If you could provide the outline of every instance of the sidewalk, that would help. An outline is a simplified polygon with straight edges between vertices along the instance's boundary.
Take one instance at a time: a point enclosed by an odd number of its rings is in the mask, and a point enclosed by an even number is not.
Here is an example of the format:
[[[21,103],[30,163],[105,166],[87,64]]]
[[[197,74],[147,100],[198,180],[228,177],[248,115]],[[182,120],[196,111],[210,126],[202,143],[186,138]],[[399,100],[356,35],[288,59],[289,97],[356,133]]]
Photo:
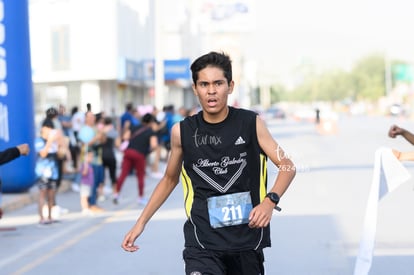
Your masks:
[[[2,203],[1,207],[5,213],[25,207],[27,205],[37,202],[39,196],[39,192],[37,184],[34,184],[27,192],[21,193],[2,193]],[[58,193],[63,193],[71,190],[71,186],[72,182],[69,180],[64,179],[61,183]]]
[[[30,204],[37,203],[39,196],[39,192],[37,184],[34,184],[27,192],[19,193],[5,193],[1,194],[2,196],[1,203],[0,207],[2,208],[4,213],[10,212],[24,207]],[[64,173],[61,184],[59,188],[58,193],[64,193],[72,190],[72,184],[74,180],[74,175],[70,173]],[[117,159],[118,163],[121,163],[122,156],[118,152]]]
[[[7,193],[2,193],[2,202],[1,207],[4,213],[10,212],[24,207],[30,204],[37,203],[39,195],[39,192],[37,184],[34,184],[27,192],[11,194]],[[65,193],[72,190],[73,176],[67,175],[66,177],[64,174],[58,193]],[[146,187],[153,186],[159,181],[159,178],[155,178],[151,175],[149,161],[148,161],[146,177]],[[159,171],[164,171],[166,167],[166,161],[160,161],[159,166]],[[122,164],[122,155],[119,151],[117,157],[118,166]],[[127,180],[133,180],[135,185],[136,177],[135,179],[135,174],[131,177],[127,177],[126,181]],[[120,172],[120,167],[118,167],[117,174],[118,176]]]

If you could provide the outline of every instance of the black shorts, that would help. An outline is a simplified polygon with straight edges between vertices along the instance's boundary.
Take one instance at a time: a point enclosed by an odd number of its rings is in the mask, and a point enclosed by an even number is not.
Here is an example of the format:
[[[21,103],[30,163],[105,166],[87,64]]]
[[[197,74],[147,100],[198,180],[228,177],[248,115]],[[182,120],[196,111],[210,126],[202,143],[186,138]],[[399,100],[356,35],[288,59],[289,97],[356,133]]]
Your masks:
[[[39,180],[38,182],[38,186],[39,190],[56,190],[57,188],[57,181],[55,180]]]
[[[183,252],[183,257],[185,264],[185,269],[186,275],[264,275],[264,257],[262,249],[256,250],[251,250],[235,252],[214,251],[193,247],[186,247]]]

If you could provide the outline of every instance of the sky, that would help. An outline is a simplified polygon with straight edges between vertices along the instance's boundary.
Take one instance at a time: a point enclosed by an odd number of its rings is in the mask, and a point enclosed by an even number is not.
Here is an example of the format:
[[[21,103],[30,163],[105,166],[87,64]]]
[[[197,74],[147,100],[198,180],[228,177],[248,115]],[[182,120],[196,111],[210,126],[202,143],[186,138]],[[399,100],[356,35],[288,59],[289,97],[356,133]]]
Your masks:
[[[254,36],[253,50],[257,53],[259,60],[264,60],[272,66],[287,68],[293,67],[304,62],[311,62],[326,66],[338,66],[350,68],[356,60],[372,52],[384,52],[392,58],[408,59],[414,62],[414,1],[410,0],[177,0],[173,1],[165,0],[159,0],[161,10],[167,26],[172,25],[176,22],[182,22],[181,18],[188,12],[194,12],[194,7],[198,10],[197,19],[205,27],[215,30],[238,27],[242,28],[250,26],[255,29]],[[248,7],[248,13],[239,13],[239,17],[233,16],[234,21],[216,20],[205,20],[202,16],[211,17],[212,7],[231,5],[241,3]],[[142,13],[148,13],[149,0],[121,0]]]
[[[293,76],[300,66],[309,64],[320,69],[342,68],[348,70],[352,69],[356,62],[367,55],[375,53],[385,54],[392,60],[405,60],[414,63],[414,0],[174,0],[158,0],[164,22],[164,29],[172,28],[184,22],[191,25],[193,33],[197,28],[195,22],[200,22],[201,27],[215,31],[247,28],[245,43],[250,44],[248,57],[253,59],[254,67],[259,69],[258,76],[284,81]],[[233,5],[244,4],[249,8],[247,13],[239,12],[230,21],[220,20],[210,20],[213,13],[213,6]],[[153,0],[118,0],[137,11],[140,16],[143,25],[150,15],[149,9]],[[224,35],[224,40],[228,41],[231,49],[237,48],[239,41],[231,42],[231,35]],[[185,19],[192,14],[190,23]],[[218,15],[223,15],[223,10],[219,10]]]
[[[281,0],[266,1],[260,0],[256,2],[257,16],[257,29],[256,40],[259,58],[264,63],[262,67],[291,68],[303,62],[310,62],[329,67],[351,68],[355,61],[371,53],[384,53],[392,59],[402,59],[414,61],[414,1],[406,0]]]

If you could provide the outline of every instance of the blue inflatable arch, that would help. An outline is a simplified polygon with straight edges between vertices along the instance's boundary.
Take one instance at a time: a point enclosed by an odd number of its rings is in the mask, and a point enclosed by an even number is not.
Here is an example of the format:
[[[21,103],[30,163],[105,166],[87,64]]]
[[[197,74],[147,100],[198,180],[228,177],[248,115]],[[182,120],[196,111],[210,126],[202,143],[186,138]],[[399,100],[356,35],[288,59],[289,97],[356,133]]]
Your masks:
[[[0,0],[0,151],[13,146],[24,143],[28,143],[31,149],[31,153],[27,156],[21,157],[6,164],[0,166],[0,176],[3,184],[3,193],[9,193],[22,192],[28,190],[35,182],[35,177],[34,168],[36,157],[34,146],[35,132],[34,123],[33,92],[32,88],[29,31],[28,0]]]

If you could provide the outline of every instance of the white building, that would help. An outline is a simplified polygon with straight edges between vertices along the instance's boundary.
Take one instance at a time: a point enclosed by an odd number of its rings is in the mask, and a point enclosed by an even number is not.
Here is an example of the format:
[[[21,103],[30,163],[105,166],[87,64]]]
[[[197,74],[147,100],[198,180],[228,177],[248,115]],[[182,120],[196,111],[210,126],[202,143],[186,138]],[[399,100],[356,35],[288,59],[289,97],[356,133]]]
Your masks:
[[[44,112],[49,106],[66,105],[68,112],[73,106],[77,106],[82,110],[86,110],[86,103],[92,103],[92,112],[123,113],[126,102],[132,102],[137,105],[150,104],[161,108],[165,105],[174,104],[177,108],[183,106],[189,109],[198,103],[192,92],[189,65],[195,57],[213,50],[228,52],[233,60],[233,76],[239,88],[233,97],[233,102],[245,107],[250,97],[247,81],[251,87],[251,80],[242,79],[243,75],[250,75],[254,79],[254,73],[249,73],[252,69],[252,61],[246,58],[247,45],[250,38],[249,32],[254,32],[254,16],[253,1],[221,1],[163,0],[30,0],[29,5],[32,67],[37,121],[44,116]]]
[[[119,114],[123,112],[127,102],[132,102],[137,105],[144,104],[156,105],[160,108],[165,104],[173,104],[179,106],[195,104],[191,101],[192,93],[186,96],[190,88],[189,57],[183,53],[182,40],[186,38],[179,31],[179,22],[173,22],[171,32],[160,35],[161,30],[156,29],[157,20],[155,9],[155,1],[137,0],[31,0],[29,5],[32,67],[32,78],[34,83],[35,103],[35,112],[38,117],[43,117],[46,109],[51,106],[65,105],[69,111],[73,106],[77,106],[82,110],[86,110],[86,104],[91,103],[93,112],[104,111],[108,114],[113,111]],[[157,61],[154,56],[160,57],[167,66],[162,70],[167,86],[161,85],[155,90],[156,85],[154,65]],[[157,52],[156,42],[162,36],[162,43],[169,45],[168,50]],[[159,99],[155,99],[158,92]]]

